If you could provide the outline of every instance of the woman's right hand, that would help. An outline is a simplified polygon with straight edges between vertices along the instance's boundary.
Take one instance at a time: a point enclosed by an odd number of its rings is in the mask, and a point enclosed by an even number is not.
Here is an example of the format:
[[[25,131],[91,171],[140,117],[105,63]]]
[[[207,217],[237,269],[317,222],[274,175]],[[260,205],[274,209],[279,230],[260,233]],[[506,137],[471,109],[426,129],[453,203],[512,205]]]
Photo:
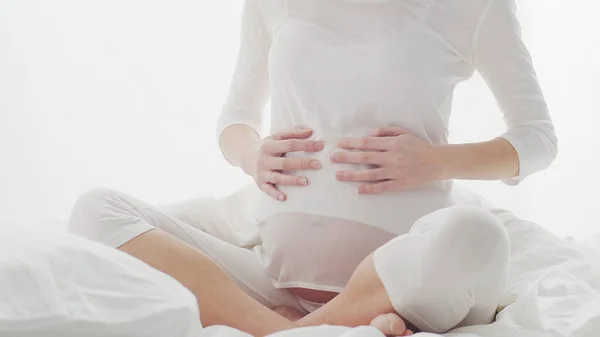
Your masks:
[[[325,144],[321,141],[314,141],[306,139],[312,135],[312,130],[307,128],[298,126],[291,130],[277,133],[262,140],[247,149],[244,154],[241,165],[242,170],[253,178],[257,185],[263,192],[280,201],[285,201],[287,196],[276,188],[276,185],[295,186],[305,186],[309,183],[306,177],[289,175],[283,171],[309,170],[317,170],[321,168],[321,163],[317,160],[313,158],[286,158],[285,154],[292,152],[317,152],[323,150]]]

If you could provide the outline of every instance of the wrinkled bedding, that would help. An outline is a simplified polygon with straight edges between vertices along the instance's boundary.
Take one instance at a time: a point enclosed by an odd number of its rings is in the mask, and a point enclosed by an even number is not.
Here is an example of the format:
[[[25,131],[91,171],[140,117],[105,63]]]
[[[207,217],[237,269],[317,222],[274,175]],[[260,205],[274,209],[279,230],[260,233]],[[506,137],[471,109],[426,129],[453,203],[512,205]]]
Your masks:
[[[600,337],[600,235],[580,241],[559,238],[535,223],[519,219],[510,212],[494,207],[478,196],[465,190],[457,189],[455,195],[456,202],[475,204],[489,209],[505,223],[511,240],[511,268],[508,287],[503,297],[496,322],[490,325],[466,327],[444,334],[445,337]],[[211,327],[202,329],[197,319],[198,308],[192,295],[173,280],[174,288],[152,287],[156,280],[141,280],[142,288],[129,281],[135,292],[146,289],[152,298],[169,295],[147,308],[147,295],[133,301],[130,295],[125,295],[131,308],[139,305],[147,310],[112,316],[104,313],[123,306],[112,300],[117,294],[130,294],[132,290],[126,287],[123,282],[114,282],[115,278],[133,279],[131,274],[141,270],[150,275],[157,272],[139,261],[133,270],[121,268],[97,268],[97,265],[133,263],[137,261],[126,255],[91,242],[85,244],[83,239],[62,238],[68,245],[49,245],[48,237],[36,234],[46,245],[32,245],[39,258],[34,260],[30,251],[23,263],[44,263],[52,268],[32,268],[37,272],[22,276],[6,270],[5,277],[16,280],[12,285],[27,291],[16,294],[4,283],[5,294],[23,306],[38,303],[19,299],[15,295],[30,296],[32,289],[24,287],[23,280],[29,278],[49,289],[56,289],[57,279],[63,284],[66,276],[51,270],[68,271],[69,281],[79,274],[82,280],[75,283],[84,285],[90,280],[96,285],[65,299],[54,298],[54,306],[41,308],[57,317],[63,317],[60,321],[48,322],[47,326],[62,329],[60,334],[45,333],[50,337],[81,336],[82,327],[94,325],[94,331],[89,331],[89,336],[123,336],[121,329],[130,328],[129,336],[148,335],[148,328],[164,337],[248,337],[249,335],[228,327]],[[253,201],[259,191],[252,185],[222,199],[203,198],[161,207],[164,211],[185,214],[191,218],[181,220],[210,219],[203,224],[207,231],[230,243],[243,247],[252,247],[261,241],[252,219]],[[271,337],[384,337],[376,330],[369,327],[352,328],[328,326],[295,329],[275,334]],[[24,314],[31,311],[17,311],[21,318],[14,321],[5,312],[16,313],[14,306],[0,306],[0,320],[5,319],[4,329],[19,326],[20,336],[33,337],[39,335],[40,330],[30,325],[23,326],[24,319],[37,320],[39,315],[30,317]],[[63,251],[70,246],[78,246],[80,258],[75,260],[64,257]],[[5,244],[5,258],[18,264],[16,251]],[[71,301],[77,311],[54,310]],[[153,317],[150,325],[141,313],[148,311],[159,315]],[[188,315],[169,315],[171,308],[179,308]],[[105,256],[109,259],[82,260],[81,256]],[[61,263],[51,263],[50,256],[60,257]],[[85,266],[76,267],[73,261],[85,261]],[[422,333],[416,336],[437,337],[441,335]],[[101,289],[112,289],[98,293],[98,283],[103,281]],[[178,291],[184,294],[180,298],[171,296]],[[48,275],[42,284],[38,275]],[[72,267],[55,269],[65,264]],[[22,265],[19,270],[28,271]],[[185,330],[179,332],[176,326]],[[36,305],[35,310],[42,310]]]

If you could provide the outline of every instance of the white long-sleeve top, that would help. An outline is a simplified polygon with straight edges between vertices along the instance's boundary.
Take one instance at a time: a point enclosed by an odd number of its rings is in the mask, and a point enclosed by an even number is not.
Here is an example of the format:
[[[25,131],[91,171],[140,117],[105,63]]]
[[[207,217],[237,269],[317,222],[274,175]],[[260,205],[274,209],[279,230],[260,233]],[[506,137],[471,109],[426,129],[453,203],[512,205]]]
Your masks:
[[[417,190],[370,196],[359,195],[356,191],[357,184],[336,181],[335,172],[342,169],[361,169],[358,165],[331,164],[328,159],[340,137],[365,136],[375,128],[390,125],[401,126],[434,145],[447,143],[453,91],[458,83],[469,78],[478,70],[492,90],[504,115],[507,129],[502,136],[517,150],[521,175],[505,182],[514,185],[532,173],[547,168],[557,154],[557,139],[528,51],[522,42],[514,0],[246,0],[243,12],[241,43],[237,64],[229,95],[219,120],[218,135],[227,127],[234,124],[246,124],[261,133],[265,103],[271,99],[271,133],[289,129],[299,124],[314,129],[313,138],[326,141],[326,150],[316,154],[294,153],[289,156],[316,156],[324,165],[322,170],[301,172],[311,181],[308,187],[281,188],[289,197],[284,204],[264,196],[257,217],[261,220],[280,213],[306,213],[353,220],[397,234],[405,233],[416,219],[434,210],[450,205],[450,181],[439,181]]]

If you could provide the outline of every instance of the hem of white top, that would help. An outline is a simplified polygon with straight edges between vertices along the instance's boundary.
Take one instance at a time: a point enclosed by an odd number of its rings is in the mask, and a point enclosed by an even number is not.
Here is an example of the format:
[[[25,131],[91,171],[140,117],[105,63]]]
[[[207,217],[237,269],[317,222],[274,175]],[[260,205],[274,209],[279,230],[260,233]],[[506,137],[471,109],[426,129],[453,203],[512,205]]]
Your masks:
[[[279,282],[272,279],[272,283],[275,288],[280,289],[298,288],[314,290],[331,292],[340,293],[344,288],[344,287],[325,285],[321,285],[313,283],[307,282],[298,281],[288,282]]]

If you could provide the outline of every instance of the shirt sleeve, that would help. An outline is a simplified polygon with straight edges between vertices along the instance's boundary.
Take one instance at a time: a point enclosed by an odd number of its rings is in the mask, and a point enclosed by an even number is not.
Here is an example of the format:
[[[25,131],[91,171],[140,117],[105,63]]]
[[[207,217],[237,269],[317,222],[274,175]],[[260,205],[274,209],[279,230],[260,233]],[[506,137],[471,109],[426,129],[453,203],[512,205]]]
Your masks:
[[[516,14],[516,5],[514,0],[491,0],[476,31],[472,47],[472,60],[475,67],[491,89],[504,115],[507,130],[501,137],[509,142],[516,150],[519,160],[519,176],[503,181],[510,185],[516,185],[532,173],[545,169],[553,162],[557,153],[557,139],[552,121],[528,51],[522,40],[521,29]]]
[[[239,50],[234,73],[229,92],[217,123],[217,135],[218,141],[224,129],[235,124],[244,124],[254,129],[259,135],[262,128],[263,114],[265,104],[268,98],[269,82],[267,66],[270,43],[270,37],[261,13],[260,3],[256,0],[246,0],[243,7]]]

